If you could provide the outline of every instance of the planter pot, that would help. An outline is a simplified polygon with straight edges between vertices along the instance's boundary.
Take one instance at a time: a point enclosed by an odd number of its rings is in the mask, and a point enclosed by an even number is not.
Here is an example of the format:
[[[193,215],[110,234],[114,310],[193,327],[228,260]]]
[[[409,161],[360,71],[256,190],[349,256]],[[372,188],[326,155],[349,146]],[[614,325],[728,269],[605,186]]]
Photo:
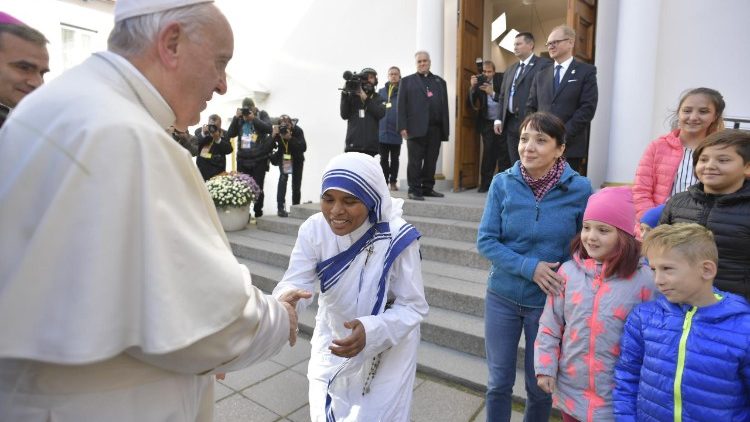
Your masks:
[[[250,204],[240,207],[233,207],[221,208],[217,207],[217,213],[222,226],[226,232],[241,230],[245,228],[249,220],[249,210]]]

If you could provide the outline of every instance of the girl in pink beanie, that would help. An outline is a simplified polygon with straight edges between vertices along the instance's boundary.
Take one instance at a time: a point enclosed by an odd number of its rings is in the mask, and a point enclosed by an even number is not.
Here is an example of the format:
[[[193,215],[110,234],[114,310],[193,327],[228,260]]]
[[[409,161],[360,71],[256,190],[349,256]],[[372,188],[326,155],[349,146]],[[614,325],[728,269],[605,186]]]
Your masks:
[[[632,308],[639,303],[651,300],[655,289],[652,272],[640,259],[640,244],[634,237],[635,212],[630,187],[604,188],[590,197],[583,218],[583,230],[575,237],[571,245],[573,259],[563,264],[558,271],[565,283],[560,294],[549,296],[541,318],[534,351],[535,370],[539,387],[553,395],[554,405],[562,411],[564,421],[613,421],[612,396],[614,366],[618,359],[620,339],[625,320]]]

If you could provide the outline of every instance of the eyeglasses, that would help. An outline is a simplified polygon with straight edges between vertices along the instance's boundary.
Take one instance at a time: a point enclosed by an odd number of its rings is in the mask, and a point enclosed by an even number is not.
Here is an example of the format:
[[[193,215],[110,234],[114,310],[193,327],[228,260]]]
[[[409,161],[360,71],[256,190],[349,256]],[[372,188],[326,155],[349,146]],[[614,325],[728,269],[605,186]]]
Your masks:
[[[570,40],[570,38],[565,38],[567,39],[563,39],[557,40],[549,41],[544,45],[548,48],[555,47],[561,42]]]

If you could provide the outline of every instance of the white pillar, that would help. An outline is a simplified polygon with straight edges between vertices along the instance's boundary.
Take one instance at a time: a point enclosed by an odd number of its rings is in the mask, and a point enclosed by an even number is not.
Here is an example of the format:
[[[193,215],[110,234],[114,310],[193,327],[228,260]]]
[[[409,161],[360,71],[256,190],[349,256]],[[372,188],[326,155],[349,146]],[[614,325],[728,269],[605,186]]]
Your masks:
[[[657,63],[659,20],[661,13],[661,0],[628,0],[619,2],[617,34],[612,100],[612,111],[609,138],[609,149],[606,174],[606,182],[633,182],[637,165],[643,151],[643,140],[651,138]],[[608,101],[600,96],[600,101]]]
[[[444,0],[417,0],[416,28],[416,51],[424,50],[430,54],[431,64],[431,71],[435,74],[445,79],[444,68]],[[445,174],[443,170],[443,150],[447,143],[443,143],[436,167],[436,174]]]

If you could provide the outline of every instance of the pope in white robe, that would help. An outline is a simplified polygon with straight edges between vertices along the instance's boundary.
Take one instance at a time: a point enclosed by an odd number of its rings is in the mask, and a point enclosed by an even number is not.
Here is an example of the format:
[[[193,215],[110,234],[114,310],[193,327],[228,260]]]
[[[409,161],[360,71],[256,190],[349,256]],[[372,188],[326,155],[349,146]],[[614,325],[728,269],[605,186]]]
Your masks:
[[[317,315],[308,370],[311,421],[409,421],[420,333],[419,325],[429,310],[423,291],[418,232],[401,217],[403,200],[391,198],[380,166],[375,158],[359,153],[346,153],[331,160],[323,177],[321,212],[310,217],[301,225],[286,274],[274,290],[275,297],[283,297],[286,292],[301,289],[309,291],[320,290]],[[358,347],[343,346],[352,343],[363,328],[365,341]],[[364,214],[360,226],[354,206],[360,206]],[[309,298],[296,304],[300,309],[311,304]]]
[[[20,103],[0,131],[0,409],[0,421],[212,421],[213,401],[213,374],[239,369],[276,354],[290,338],[291,309],[251,285],[249,271],[234,258],[202,179],[188,153],[164,131],[180,117],[157,88],[135,65],[118,54],[102,51],[34,92]],[[226,23],[230,45],[217,45],[214,35],[202,39],[217,51],[231,50],[231,31]],[[194,47],[187,38],[173,38],[174,54]],[[198,5],[201,16],[215,12],[214,18],[225,21],[214,5]],[[124,0],[117,3],[123,8],[138,2]],[[157,8],[165,1],[155,0],[146,5]]]

